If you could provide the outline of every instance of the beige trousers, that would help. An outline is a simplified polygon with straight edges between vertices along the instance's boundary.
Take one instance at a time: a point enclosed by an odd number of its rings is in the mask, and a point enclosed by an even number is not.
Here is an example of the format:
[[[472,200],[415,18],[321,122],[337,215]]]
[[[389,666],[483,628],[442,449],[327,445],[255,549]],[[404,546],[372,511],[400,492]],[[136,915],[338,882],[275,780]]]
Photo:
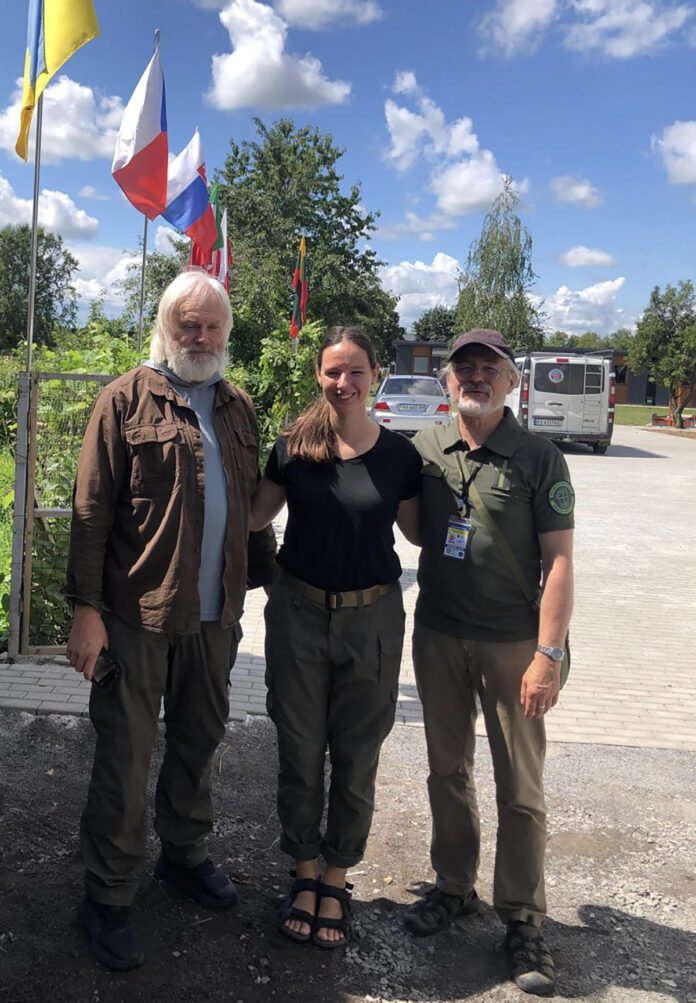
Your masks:
[[[544,862],[546,838],[543,775],[545,751],[545,721],[525,719],[520,699],[521,678],[535,651],[536,639],[513,642],[483,642],[450,637],[416,623],[413,638],[413,658],[418,689],[423,705],[429,767],[428,788],[433,821],[431,859],[439,888],[446,893],[467,895],[474,886],[478,872],[480,840],[479,816],[473,772],[475,743],[476,695],[480,698],[493,764],[497,798],[498,822],[493,894],[494,906],[503,923],[515,918],[539,925],[546,912]]]

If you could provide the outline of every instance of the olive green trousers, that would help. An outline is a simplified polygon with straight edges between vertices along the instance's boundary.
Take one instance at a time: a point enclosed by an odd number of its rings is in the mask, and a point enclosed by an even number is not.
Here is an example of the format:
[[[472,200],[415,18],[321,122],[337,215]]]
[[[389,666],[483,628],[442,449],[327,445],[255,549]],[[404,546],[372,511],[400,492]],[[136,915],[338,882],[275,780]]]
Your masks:
[[[229,711],[228,690],[230,669],[236,655],[241,630],[237,625],[223,630],[218,622],[203,622],[199,634],[167,636],[130,625],[108,613],[103,616],[109,637],[109,652],[120,668],[120,676],[114,687],[106,693],[93,684],[90,699],[90,717],[96,732],[96,748],[86,807],[82,816],[80,832],[87,896],[106,905],[128,906],[136,893],[140,869],[146,855],[145,796],[160,707],[164,701],[165,751],[156,789],[155,828],[167,857],[186,866],[194,866],[206,858],[206,838],[212,828],[211,774],[214,754],[223,736]]]
[[[419,693],[422,701],[429,765],[428,790],[432,816],[431,860],[439,888],[445,893],[466,895],[473,889],[478,873],[480,842],[479,814],[474,776],[476,697],[480,699],[493,764],[498,820],[493,896],[495,909],[502,921],[521,920],[538,925],[545,914],[544,861],[547,835],[543,783],[543,771],[546,745],[544,719],[526,719],[520,701],[521,678],[534,655],[537,639],[511,642],[473,641],[444,635],[416,622],[413,638],[413,660]]]
[[[381,746],[394,722],[404,630],[404,614],[401,590],[397,583],[372,605],[331,610],[292,591],[277,576],[265,611],[268,711],[277,728],[279,760],[278,787],[278,812],[282,830],[280,848],[295,859],[310,860],[321,854],[330,866],[350,868],[362,859],[373,816],[376,774]],[[326,826],[322,836],[322,820],[325,798],[325,760],[328,747],[331,767]]]

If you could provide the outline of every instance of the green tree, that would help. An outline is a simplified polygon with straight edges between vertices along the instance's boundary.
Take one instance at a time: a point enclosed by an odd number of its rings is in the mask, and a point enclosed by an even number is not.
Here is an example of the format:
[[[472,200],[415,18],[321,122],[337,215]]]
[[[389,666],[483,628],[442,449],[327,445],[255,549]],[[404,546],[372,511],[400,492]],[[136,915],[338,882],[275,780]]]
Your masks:
[[[608,346],[617,349],[629,349],[634,335],[630,328],[620,328],[611,333],[606,339]]]
[[[593,331],[587,331],[582,334],[576,335],[571,335],[567,343],[569,348],[596,349],[607,348],[607,342],[597,333]]]
[[[429,341],[442,341],[448,343],[453,339],[455,331],[456,313],[456,308],[439,305],[427,310],[413,323],[413,332],[418,340]]]
[[[59,328],[74,326],[76,315],[76,293],[71,283],[78,263],[74,256],[65,248],[61,237],[49,233],[39,226],[37,242],[37,273],[34,330],[35,344],[50,344]],[[31,230],[29,225],[7,225],[0,230],[0,351],[12,350],[26,337],[31,249]]]
[[[258,361],[262,340],[276,329],[289,328],[292,298],[291,280],[301,234],[306,235],[309,288],[308,316],[327,325],[358,322],[376,339],[383,365],[394,357],[393,340],[403,334],[395,311],[396,299],[382,289],[378,275],[379,261],[369,244],[378,216],[362,208],[359,183],[346,187],[337,165],[345,151],[335,146],[331,134],[322,134],[311,126],[296,128],[292,120],[282,119],[268,127],[256,119],[257,141],[232,142],[219,180],[221,205],[228,210],[228,229],[234,253],[232,295],[236,323],[231,345],[232,358],[247,363]]]
[[[543,346],[543,315],[530,299],[530,291],[536,279],[532,266],[532,236],[515,213],[519,200],[510,179],[506,177],[502,193],[494,200],[491,210],[484,219],[480,237],[471,244],[465,269],[460,278],[460,289],[457,307],[457,330],[462,331],[479,327],[498,329],[515,349],[537,349]]]
[[[548,340],[551,347],[567,347],[570,343],[570,336],[567,332],[560,330],[555,330]]]
[[[188,238],[183,237],[173,240],[174,253],[169,255],[156,250],[146,255],[143,314],[143,327],[150,327],[154,321],[162,294],[171,281],[179,274],[186,265],[189,256],[190,242]],[[123,316],[129,326],[136,328],[139,318],[141,282],[142,242],[140,240],[140,255],[128,266],[126,278],[120,283],[120,287],[126,298],[126,303]]]
[[[682,281],[677,286],[667,285],[663,293],[658,286],[653,289],[649,303],[640,320],[629,348],[628,364],[630,369],[635,372],[647,369],[652,379],[668,388],[671,414],[676,425],[683,428],[683,411],[689,404],[696,390],[696,295],[691,281]]]

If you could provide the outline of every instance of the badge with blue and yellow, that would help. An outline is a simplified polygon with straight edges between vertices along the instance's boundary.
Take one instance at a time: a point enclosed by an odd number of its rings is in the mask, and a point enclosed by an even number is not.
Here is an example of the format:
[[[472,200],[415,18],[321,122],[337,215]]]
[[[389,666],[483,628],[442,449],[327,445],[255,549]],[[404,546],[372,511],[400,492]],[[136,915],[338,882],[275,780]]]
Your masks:
[[[444,556],[459,560],[463,560],[465,556],[471,532],[471,521],[461,516],[451,516],[448,520],[446,539],[444,549]]]

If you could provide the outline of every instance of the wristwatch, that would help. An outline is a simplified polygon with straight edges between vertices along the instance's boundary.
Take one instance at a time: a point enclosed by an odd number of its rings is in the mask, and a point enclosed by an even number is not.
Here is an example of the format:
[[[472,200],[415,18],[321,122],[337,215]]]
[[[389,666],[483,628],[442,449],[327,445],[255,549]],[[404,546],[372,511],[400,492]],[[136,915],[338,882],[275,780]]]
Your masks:
[[[538,644],[535,650],[546,655],[554,661],[561,662],[564,656],[564,650],[561,648]]]

